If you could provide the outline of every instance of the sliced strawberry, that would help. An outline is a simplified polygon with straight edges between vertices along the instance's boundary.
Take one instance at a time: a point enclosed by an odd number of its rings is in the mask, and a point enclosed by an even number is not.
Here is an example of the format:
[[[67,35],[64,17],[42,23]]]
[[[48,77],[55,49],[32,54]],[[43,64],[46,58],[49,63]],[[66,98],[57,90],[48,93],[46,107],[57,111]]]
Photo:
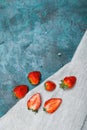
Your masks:
[[[61,81],[60,87],[64,89],[68,89],[73,88],[75,84],[77,79],[76,78],[75,76],[67,76],[62,80]]]
[[[51,114],[52,113],[56,111],[62,102],[62,99],[60,98],[52,98],[48,100],[44,103],[44,105],[43,110],[46,111],[46,112]]]
[[[26,95],[29,90],[28,86],[26,85],[20,85],[16,86],[13,90],[13,94],[14,94],[16,98],[21,99],[22,98]]]
[[[41,104],[42,100],[41,102],[41,97],[40,93],[37,93],[33,95],[27,102],[27,107],[30,111],[31,110],[35,112],[38,112],[39,107],[40,109]]]
[[[28,78],[29,82],[33,85],[35,85],[39,84],[39,83],[41,79],[41,75],[40,71],[33,71],[28,74]]]
[[[56,88],[56,84],[52,81],[46,81],[44,85],[46,90],[48,91],[52,91]]]

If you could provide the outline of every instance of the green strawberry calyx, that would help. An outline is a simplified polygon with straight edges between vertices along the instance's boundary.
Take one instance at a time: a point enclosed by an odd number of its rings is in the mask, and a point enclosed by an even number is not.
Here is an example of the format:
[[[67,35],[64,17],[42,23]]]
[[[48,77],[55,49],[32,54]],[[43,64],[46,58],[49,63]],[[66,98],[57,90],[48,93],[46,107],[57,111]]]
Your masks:
[[[61,80],[60,87],[60,88],[64,89],[64,90],[68,88],[68,85],[65,84],[63,80]]]

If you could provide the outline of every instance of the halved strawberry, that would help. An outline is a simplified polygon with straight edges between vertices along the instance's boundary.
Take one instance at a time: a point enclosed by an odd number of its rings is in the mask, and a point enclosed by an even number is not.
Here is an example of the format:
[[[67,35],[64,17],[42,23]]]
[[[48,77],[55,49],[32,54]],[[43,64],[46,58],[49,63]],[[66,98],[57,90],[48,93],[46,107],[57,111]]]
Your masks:
[[[56,88],[56,84],[52,81],[46,81],[44,85],[46,90],[48,91],[52,91]]]
[[[13,90],[13,94],[14,94],[16,98],[21,99],[22,98],[26,95],[29,90],[28,86],[26,85],[20,85],[16,86]]]
[[[31,110],[35,112],[38,112],[39,107],[40,109],[41,104],[42,100],[41,102],[41,97],[40,93],[37,93],[33,95],[27,102],[27,107],[30,111]]]
[[[52,98],[48,100],[44,103],[44,105],[43,110],[46,111],[46,112],[51,114],[52,113],[56,111],[62,102],[62,99],[60,98]]]
[[[75,84],[77,79],[76,78],[75,76],[67,76],[62,80],[61,81],[60,87],[64,89],[68,89],[73,88]]]
[[[28,78],[29,82],[33,85],[35,85],[39,84],[39,83],[41,79],[41,75],[40,71],[33,71],[28,74]]]

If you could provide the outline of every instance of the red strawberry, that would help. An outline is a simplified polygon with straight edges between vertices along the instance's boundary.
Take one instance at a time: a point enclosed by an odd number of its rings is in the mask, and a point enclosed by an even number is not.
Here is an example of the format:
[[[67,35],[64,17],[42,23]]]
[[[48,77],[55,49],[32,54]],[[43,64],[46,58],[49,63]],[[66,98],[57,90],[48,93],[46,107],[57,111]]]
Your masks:
[[[28,74],[28,79],[32,85],[36,85],[39,84],[39,83],[41,79],[41,75],[40,71],[33,71]]]
[[[26,85],[20,85],[16,86],[13,90],[13,92],[16,98],[20,99],[24,97],[26,95],[29,90],[28,86]]]
[[[69,76],[67,77],[66,77],[62,80],[61,81],[60,87],[64,89],[68,89],[73,88],[76,82],[76,77],[74,76]]]
[[[51,114],[52,113],[56,111],[62,102],[62,99],[60,98],[52,98],[48,100],[44,103],[44,107],[43,110],[46,111],[46,112]]]
[[[40,93],[37,93],[33,95],[27,102],[27,107],[30,111],[31,110],[35,112],[38,112],[39,107],[40,109],[41,103],[41,98]]]
[[[52,91],[56,88],[56,84],[52,81],[46,81],[44,85],[46,90],[48,91]]]

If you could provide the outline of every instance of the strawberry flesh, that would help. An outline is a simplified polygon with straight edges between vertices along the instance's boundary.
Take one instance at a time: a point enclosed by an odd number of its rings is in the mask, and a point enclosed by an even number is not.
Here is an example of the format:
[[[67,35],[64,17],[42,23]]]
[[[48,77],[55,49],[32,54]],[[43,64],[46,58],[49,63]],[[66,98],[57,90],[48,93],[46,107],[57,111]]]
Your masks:
[[[62,102],[62,99],[60,98],[52,98],[48,100],[44,103],[44,105],[43,110],[46,111],[46,112],[51,114],[52,113],[56,111],[59,107]]]
[[[40,93],[37,93],[33,95],[27,102],[27,108],[30,110],[37,112],[41,105],[41,97]]]

